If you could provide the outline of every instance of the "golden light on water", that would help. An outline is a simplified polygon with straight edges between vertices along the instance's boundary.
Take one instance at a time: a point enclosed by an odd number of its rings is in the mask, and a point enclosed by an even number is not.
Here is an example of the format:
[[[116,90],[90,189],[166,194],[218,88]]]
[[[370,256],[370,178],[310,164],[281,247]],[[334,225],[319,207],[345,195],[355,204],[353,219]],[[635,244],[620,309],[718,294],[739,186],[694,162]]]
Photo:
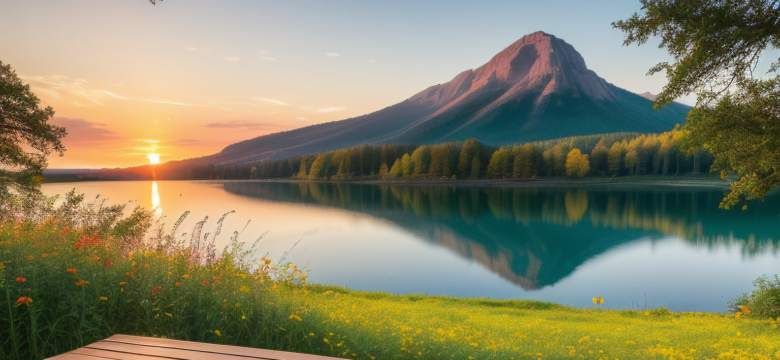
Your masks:
[[[162,210],[160,206],[161,204],[159,192],[158,185],[156,181],[152,181],[152,207],[155,211],[155,215],[160,216],[162,215]]]
[[[155,165],[155,164],[159,164],[160,160],[160,155],[155,153],[151,153],[153,154],[149,154],[147,157],[149,160],[150,164]]]

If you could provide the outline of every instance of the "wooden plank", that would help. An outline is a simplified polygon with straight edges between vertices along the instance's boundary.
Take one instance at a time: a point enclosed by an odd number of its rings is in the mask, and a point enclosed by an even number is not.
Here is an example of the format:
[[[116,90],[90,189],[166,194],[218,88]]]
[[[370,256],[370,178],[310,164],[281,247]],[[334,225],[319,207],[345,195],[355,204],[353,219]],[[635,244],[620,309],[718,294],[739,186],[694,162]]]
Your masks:
[[[206,351],[190,349],[164,347],[130,344],[108,341],[101,341],[88,345],[86,348],[141,355],[145,355],[153,357],[186,360],[209,360],[213,359],[226,360],[276,360],[267,358],[239,356],[212,351]]]
[[[91,356],[80,354],[76,354],[72,352],[68,352],[68,353],[61,354],[47,359],[48,360],[103,360],[102,358]]]
[[[155,360],[166,359],[161,357],[155,356],[150,356],[131,353],[104,350],[88,348],[80,348],[75,350],[70,353],[75,354],[98,357],[103,359],[122,360]]]
[[[112,342],[133,345],[153,346],[163,348],[182,349],[206,352],[210,353],[234,355],[244,357],[244,360],[250,360],[245,357],[262,359],[285,360],[341,360],[338,358],[321,356],[280,351],[215,344],[157,338],[123,335],[115,335],[100,342]]]

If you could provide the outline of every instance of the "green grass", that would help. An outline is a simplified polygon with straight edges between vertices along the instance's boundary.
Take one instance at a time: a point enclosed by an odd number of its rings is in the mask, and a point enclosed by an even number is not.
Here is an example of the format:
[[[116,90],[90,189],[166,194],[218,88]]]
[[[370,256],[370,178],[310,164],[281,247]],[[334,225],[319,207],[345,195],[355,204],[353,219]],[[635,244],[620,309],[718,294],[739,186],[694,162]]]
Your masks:
[[[74,202],[70,209],[34,209],[35,215],[0,217],[0,281],[0,359],[43,359],[119,333],[248,346],[360,359],[515,359],[527,358],[648,359],[776,359],[780,358],[780,333],[777,322],[722,314],[618,311],[574,308],[534,301],[502,301],[357,292],[340,288],[306,284],[306,274],[287,263],[249,262],[250,254],[235,240],[225,253],[215,252],[212,236],[202,235],[197,227],[187,241],[159,232],[150,239],[142,235],[149,229],[151,218],[142,209],[122,220],[114,209]]]

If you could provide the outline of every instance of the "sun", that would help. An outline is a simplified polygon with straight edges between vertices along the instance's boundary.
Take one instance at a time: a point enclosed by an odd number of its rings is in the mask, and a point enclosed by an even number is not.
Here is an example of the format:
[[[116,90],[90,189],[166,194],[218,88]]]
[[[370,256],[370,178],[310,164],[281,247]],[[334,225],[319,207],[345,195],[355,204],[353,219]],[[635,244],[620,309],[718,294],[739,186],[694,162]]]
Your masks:
[[[150,164],[154,165],[159,164],[160,160],[160,155],[155,153],[151,153],[153,154],[149,154],[147,157],[149,160]]]

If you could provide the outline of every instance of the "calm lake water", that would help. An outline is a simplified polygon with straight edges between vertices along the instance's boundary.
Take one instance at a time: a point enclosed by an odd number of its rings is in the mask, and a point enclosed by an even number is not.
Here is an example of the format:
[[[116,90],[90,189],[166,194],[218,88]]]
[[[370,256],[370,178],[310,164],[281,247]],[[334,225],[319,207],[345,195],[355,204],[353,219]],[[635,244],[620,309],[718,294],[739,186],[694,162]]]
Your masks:
[[[207,230],[212,232],[220,215],[235,209],[226,221],[220,240],[226,244],[233,230],[242,230],[241,239],[250,243],[265,231],[269,232],[259,245],[273,259],[285,258],[310,272],[311,282],[344,286],[356,290],[505,299],[532,299],[591,308],[591,297],[604,297],[606,308],[654,308],[663,306],[675,311],[725,311],[728,300],[752,288],[751,282],[760,275],[780,273],[780,195],[770,195],[764,203],[751,203],[747,211],[725,211],[717,208],[724,191],[707,189],[658,188],[653,190],[592,188],[570,189],[527,189],[355,184],[242,182],[132,181],[46,184],[43,188],[46,194],[63,194],[74,187],[92,197],[109,198],[111,202],[157,208],[157,214],[165,214],[170,225],[187,209],[192,212],[179,231],[188,233],[196,222],[208,216]]]

